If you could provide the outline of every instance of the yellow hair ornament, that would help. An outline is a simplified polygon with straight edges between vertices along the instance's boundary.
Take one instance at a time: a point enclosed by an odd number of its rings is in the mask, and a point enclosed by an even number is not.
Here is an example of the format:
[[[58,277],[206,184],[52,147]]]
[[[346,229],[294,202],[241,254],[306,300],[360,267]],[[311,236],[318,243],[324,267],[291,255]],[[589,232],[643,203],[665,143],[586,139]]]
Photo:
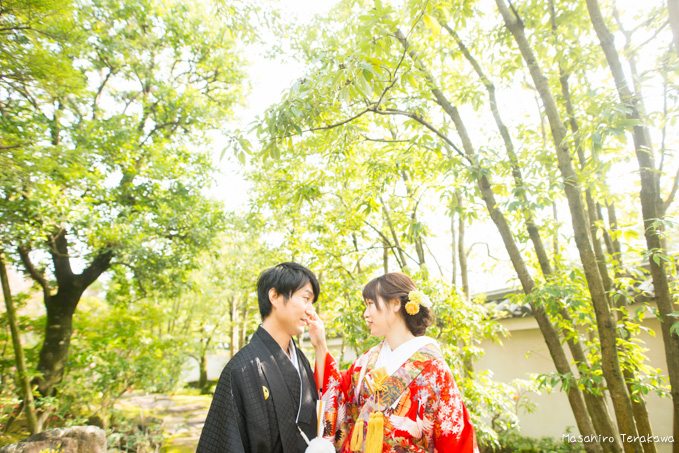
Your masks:
[[[405,308],[406,312],[410,315],[414,315],[418,313],[420,309],[420,305],[412,301],[410,301],[406,303]]]
[[[423,306],[427,308],[432,308],[432,303],[428,296],[427,296],[422,292],[418,290],[411,290],[408,295],[408,301],[405,306],[405,311],[410,315],[414,315],[420,312],[420,306]]]

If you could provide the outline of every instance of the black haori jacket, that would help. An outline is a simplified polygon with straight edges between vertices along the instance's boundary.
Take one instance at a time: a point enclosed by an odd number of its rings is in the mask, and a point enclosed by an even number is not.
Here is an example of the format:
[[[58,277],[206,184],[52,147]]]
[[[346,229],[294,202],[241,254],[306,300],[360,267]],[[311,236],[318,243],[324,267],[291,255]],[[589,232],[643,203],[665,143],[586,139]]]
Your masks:
[[[197,453],[303,453],[307,447],[295,423],[300,397],[300,383],[298,373],[285,353],[272,337],[260,326],[247,345],[231,358],[223,370],[216,387],[213,399],[197,448]],[[316,402],[319,397],[312,370],[306,356],[295,347],[302,379],[302,404],[298,424],[309,439],[315,438],[317,429]]]

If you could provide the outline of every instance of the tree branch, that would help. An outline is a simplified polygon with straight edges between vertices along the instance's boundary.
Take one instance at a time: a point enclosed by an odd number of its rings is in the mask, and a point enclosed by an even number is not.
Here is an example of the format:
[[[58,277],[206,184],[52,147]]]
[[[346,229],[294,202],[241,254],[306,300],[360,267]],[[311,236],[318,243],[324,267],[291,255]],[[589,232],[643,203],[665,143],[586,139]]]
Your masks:
[[[100,275],[111,267],[111,261],[114,255],[113,251],[109,246],[99,251],[88,267],[80,274],[77,277],[78,282],[83,289],[88,287],[98,279]]]
[[[454,149],[458,155],[469,161],[469,159],[449,138],[434,126],[419,115],[411,112],[390,108],[383,110],[374,110],[374,113],[385,115],[400,115],[408,117],[416,121],[421,124],[441,138],[443,141]]]
[[[54,235],[49,238],[49,251],[51,255],[54,266],[54,271],[57,282],[60,288],[72,284],[74,275],[71,267],[65,228],[61,227]]]
[[[322,130],[326,130],[336,128],[353,121],[366,113],[370,112],[371,110],[370,108],[366,108],[366,109],[353,116],[349,118],[333,124],[312,128],[302,131],[302,135],[305,132],[313,132]],[[283,138],[282,136],[278,138]],[[290,135],[286,136],[289,137]]]
[[[375,138],[371,138],[366,135],[363,136],[366,141],[384,143],[409,143],[412,141],[410,140],[397,140],[387,139]]]
[[[471,244],[468,248],[466,252],[466,256],[469,257],[473,247],[477,245],[480,245],[485,246],[487,253],[488,257],[500,262],[506,262],[511,260],[501,259],[496,257],[492,255],[489,247],[488,243],[482,242],[476,242]]]
[[[672,187],[668,196],[664,203],[663,210],[663,214],[666,213],[669,207],[674,200],[676,194],[679,187],[679,168],[677,168],[677,172],[675,175]]]
[[[24,267],[33,280],[34,280],[42,287],[45,299],[50,296],[50,287],[48,282],[43,273],[36,269],[30,258],[29,254],[29,250],[23,246],[19,246],[18,249],[19,254]]]
[[[423,243],[427,250],[434,260],[439,270],[440,275],[443,277],[443,271],[441,266],[436,257],[432,252],[427,242],[428,241],[422,240]]]
[[[113,71],[109,67],[109,71],[104,79],[100,85],[94,97],[92,104],[92,121],[96,120],[97,116],[97,105],[99,98],[104,90],[105,86],[112,75]]]
[[[141,279],[138,274],[137,269],[132,265],[128,263],[120,261],[115,262],[111,262],[109,268],[115,265],[120,265],[126,267],[131,270],[134,278],[137,282],[138,286],[144,297],[148,297],[148,293],[145,288]]]
[[[21,143],[12,145],[0,145],[0,150],[6,150],[20,148],[30,144],[30,142],[23,142],[25,143]]]
[[[366,113],[374,111],[378,109],[387,93],[395,84],[398,80],[396,76],[406,56],[406,52],[405,49],[395,68],[391,76],[391,82],[382,91],[378,100],[374,103],[370,104],[370,106],[349,118],[332,124],[307,129],[302,131],[300,135],[304,134],[306,132],[313,132],[323,130],[327,130],[342,126],[355,120],[362,116]],[[287,135],[279,138],[286,138],[292,135]]]

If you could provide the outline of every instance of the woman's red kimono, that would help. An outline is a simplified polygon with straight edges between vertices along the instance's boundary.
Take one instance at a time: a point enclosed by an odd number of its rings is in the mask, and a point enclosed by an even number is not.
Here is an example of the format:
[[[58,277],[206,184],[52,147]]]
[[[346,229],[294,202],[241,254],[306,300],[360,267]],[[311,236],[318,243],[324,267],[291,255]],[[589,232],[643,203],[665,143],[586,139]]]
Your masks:
[[[341,373],[330,353],[326,358],[322,399],[326,401],[325,437],[334,442],[339,452],[351,452],[350,443],[358,418],[363,418],[363,442],[360,451],[364,451],[369,415],[374,410],[382,411],[384,418],[383,452],[409,452],[474,453],[478,451],[473,427],[452,374],[437,344],[427,344],[416,352],[386,380],[377,403],[365,381],[371,381],[371,376],[383,342],[359,357],[347,371]]]

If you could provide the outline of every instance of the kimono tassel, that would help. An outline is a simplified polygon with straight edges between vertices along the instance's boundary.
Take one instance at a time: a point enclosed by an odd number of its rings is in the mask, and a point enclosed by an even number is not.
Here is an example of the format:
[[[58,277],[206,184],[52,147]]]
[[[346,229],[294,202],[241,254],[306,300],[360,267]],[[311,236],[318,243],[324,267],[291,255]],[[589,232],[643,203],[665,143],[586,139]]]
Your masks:
[[[367,438],[366,439],[366,446],[365,453],[381,453],[383,449],[383,441],[384,419],[382,412],[372,412],[369,417]]]
[[[353,451],[362,451],[363,441],[364,419],[359,417],[354,427],[352,434],[350,445],[350,449]]]
[[[383,450],[384,417],[382,412],[373,410],[369,417],[365,450],[366,453],[381,453]],[[369,381],[369,386],[374,393],[375,400],[376,404],[381,401],[382,394],[385,389],[385,382],[388,377],[385,366],[372,371],[371,381]]]

